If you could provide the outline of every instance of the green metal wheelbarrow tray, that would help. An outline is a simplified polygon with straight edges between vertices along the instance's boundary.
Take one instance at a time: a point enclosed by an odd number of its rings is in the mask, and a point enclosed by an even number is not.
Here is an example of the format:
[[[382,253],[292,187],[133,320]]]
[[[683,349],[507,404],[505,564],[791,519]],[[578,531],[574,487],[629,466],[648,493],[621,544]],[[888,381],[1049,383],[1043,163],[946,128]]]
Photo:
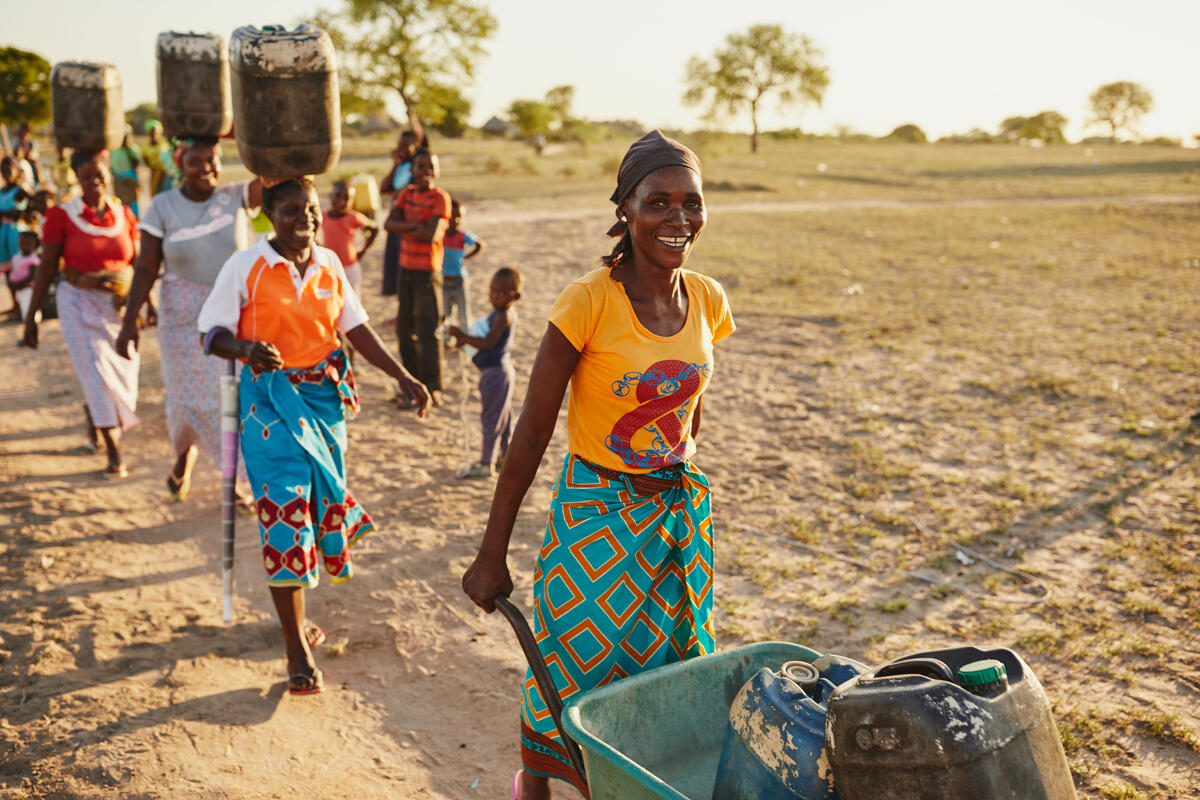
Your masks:
[[[564,707],[522,614],[507,598],[498,597],[495,604],[512,624],[576,770],[585,778],[592,800],[711,800],[731,703],[742,685],[764,667],[776,668],[790,660],[815,661],[822,654],[801,645],[783,642],[756,643],[664,666],[576,694]]]

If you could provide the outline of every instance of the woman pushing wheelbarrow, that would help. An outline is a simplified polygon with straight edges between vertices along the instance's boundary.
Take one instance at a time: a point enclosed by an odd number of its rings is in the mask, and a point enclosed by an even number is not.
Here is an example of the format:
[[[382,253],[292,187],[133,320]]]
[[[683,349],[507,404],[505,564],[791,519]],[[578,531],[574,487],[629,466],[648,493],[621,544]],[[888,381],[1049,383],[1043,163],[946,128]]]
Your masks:
[[[534,635],[562,699],[623,677],[714,651],[712,533],[708,481],[691,462],[700,425],[702,398],[713,371],[713,345],[735,330],[727,298],[719,282],[683,268],[706,219],[699,158],[685,146],[654,131],[632,144],[621,163],[613,196],[617,221],[608,232],[620,240],[599,267],[569,284],[555,303],[529,379],[540,390],[529,394],[497,483],[487,527],[475,561],[462,577],[465,594],[488,613],[494,610],[494,597],[513,591],[506,556],[515,518],[552,434],[564,392],[571,384],[567,419],[569,451],[559,475],[534,576]],[[549,777],[567,780],[587,795],[587,788],[572,765],[541,693],[530,673],[524,684],[521,713],[522,767],[513,778],[513,798],[532,800],[551,797]]]

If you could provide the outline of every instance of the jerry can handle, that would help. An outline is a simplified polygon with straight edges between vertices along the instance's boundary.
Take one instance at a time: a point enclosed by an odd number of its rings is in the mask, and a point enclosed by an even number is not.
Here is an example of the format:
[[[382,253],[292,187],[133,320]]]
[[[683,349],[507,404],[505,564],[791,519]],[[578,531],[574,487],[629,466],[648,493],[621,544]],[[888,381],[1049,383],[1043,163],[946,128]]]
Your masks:
[[[954,684],[958,683],[954,673],[945,662],[939,659],[928,657],[924,657],[892,662],[876,670],[871,677],[876,678],[891,677],[907,675],[918,675],[937,680],[943,680]]]

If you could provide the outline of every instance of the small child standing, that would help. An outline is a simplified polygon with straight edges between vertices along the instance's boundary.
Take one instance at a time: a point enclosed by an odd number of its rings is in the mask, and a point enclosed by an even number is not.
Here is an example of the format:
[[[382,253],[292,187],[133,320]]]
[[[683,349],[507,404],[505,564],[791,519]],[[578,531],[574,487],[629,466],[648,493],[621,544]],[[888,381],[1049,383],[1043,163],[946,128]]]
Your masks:
[[[484,242],[462,227],[462,208],[458,201],[452,199],[451,216],[443,241],[444,249],[442,273],[443,279],[443,292],[442,321],[450,319],[452,307],[457,307],[459,327],[465,330],[469,325],[469,312],[467,303],[468,291],[468,275],[465,265],[465,261],[479,254],[484,246]]]
[[[341,261],[348,280],[356,293],[360,293],[362,274],[360,261],[380,233],[378,224],[352,208],[354,190],[345,180],[338,180],[333,187],[330,210],[324,212],[320,233],[323,245],[336,253]],[[355,232],[362,229],[366,237],[362,249],[358,251],[355,246]]]
[[[22,321],[27,317],[32,296],[32,285],[35,272],[40,262],[41,257],[38,251],[40,244],[39,235],[32,230],[19,232],[19,254],[12,258],[7,280],[19,309]]]
[[[502,463],[509,445],[512,429],[512,403],[515,375],[510,352],[513,331],[518,320],[514,305],[521,297],[524,276],[516,269],[505,267],[496,271],[491,280],[489,291],[489,301],[493,309],[488,318],[488,332],[484,337],[471,336],[457,326],[449,326],[448,331],[455,340],[455,346],[471,345],[479,350],[471,360],[480,369],[481,421],[483,438],[480,461],[455,474],[461,479],[490,477],[496,473],[497,455]]]

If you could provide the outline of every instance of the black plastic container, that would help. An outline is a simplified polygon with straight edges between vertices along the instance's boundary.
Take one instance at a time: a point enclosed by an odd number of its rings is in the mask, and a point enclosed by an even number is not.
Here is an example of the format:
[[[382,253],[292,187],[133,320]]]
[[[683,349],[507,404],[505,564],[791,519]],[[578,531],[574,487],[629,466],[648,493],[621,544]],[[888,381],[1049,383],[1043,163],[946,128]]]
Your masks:
[[[52,120],[55,140],[58,146],[84,150],[112,149],[120,146],[124,137],[125,120],[122,105],[121,77],[115,66],[101,63],[68,61],[56,64],[51,71]]]
[[[215,34],[164,32],[157,37],[157,79],[159,118],[168,137],[219,137],[228,134],[232,128],[233,120],[228,54],[222,37]]]
[[[863,674],[838,688],[828,700],[825,736],[828,754],[840,800],[1075,800],[1076,793],[1047,696],[1026,663],[1013,650],[961,647],[910,655]]]
[[[341,119],[335,51],[327,32],[303,24],[290,31],[280,26],[238,28],[231,37],[229,54],[236,141],[242,161],[252,173],[269,178],[283,178],[327,172],[337,161],[341,150]]]

